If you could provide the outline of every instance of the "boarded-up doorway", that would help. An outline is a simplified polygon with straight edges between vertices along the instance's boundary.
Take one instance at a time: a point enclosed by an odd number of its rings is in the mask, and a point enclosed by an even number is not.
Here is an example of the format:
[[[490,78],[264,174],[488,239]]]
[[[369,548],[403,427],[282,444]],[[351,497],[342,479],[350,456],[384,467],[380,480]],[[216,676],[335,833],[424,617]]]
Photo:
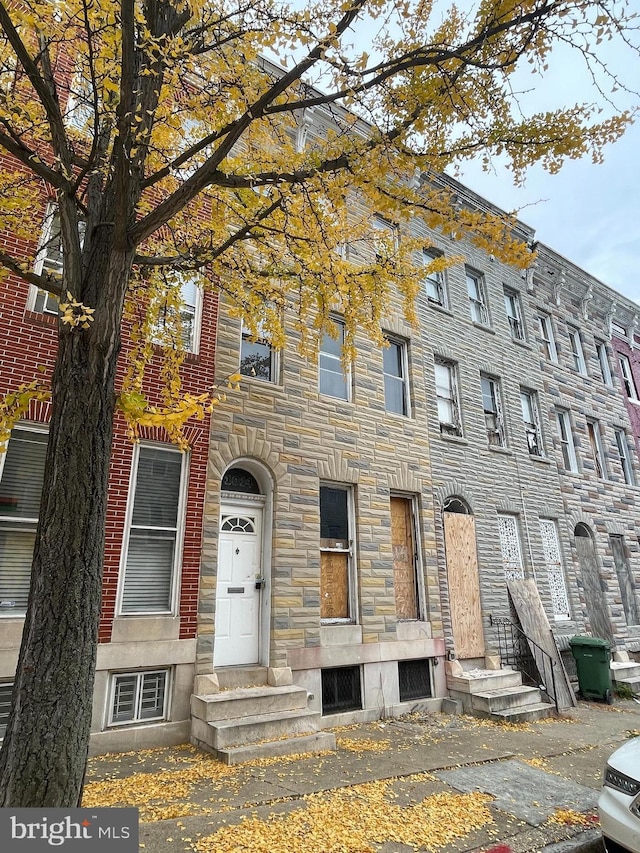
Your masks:
[[[447,573],[451,621],[455,653],[459,659],[484,657],[484,641],[482,623],[475,526],[474,518],[464,503],[456,498],[445,502],[443,517]]]
[[[602,586],[592,534],[586,524],[579,523],[574,530],[576,548],[583,581],[583,589],[588,617],[591,631],[594,636],[613,641],[613,634],[608,612],[605,594]]]
[[[413,518],[413,504],[411,499],[400,497],[391,497],[390,501],[391,517],[391,535],[392,543],[396,616],[398,620],[415,620],[419,618],[419,601],[417,581],[417,563]]]

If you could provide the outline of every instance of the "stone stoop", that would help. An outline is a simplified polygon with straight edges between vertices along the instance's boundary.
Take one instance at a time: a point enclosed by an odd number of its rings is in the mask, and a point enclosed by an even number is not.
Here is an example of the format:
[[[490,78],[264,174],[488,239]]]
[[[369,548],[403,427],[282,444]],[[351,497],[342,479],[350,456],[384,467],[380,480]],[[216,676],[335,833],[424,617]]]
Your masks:
[[[625,685],[638,694],[640,694],[640,663],[632,661],[612,661],[610,664],[611,676],[614,688],[620,685]]]
[[[522,685],[522,673],[508,668],[496,670],[484,670],[478,669],[460,672],[455,675],[447,675],[447,686],[450,698],[460,702],[465,713],[504,722],[527,722],[548,717],[555,714],[555,705],[545,701],[539,688]]]
[[[212,753],[226,764],[236,764],[260,758],[307,752],[334,750],[336,746],[335,734],[320,731],[321,714],[307,708],[307,690],[296,685],[274,686],[265,684],[251,687],[234,687],[209,695],[191,695],[191,743]]]

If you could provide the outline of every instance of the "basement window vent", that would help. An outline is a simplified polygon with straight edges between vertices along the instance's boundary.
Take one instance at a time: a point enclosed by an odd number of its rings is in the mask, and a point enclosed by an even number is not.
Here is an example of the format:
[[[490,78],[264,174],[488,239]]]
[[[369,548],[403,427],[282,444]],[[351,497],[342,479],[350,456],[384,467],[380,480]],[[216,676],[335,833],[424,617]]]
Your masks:
[[[0,739],[4,737],[8,720],[11,704],[13,683],[2,683],[0,686]]]
[[[322,714],[331,714],[362,709],[361,686],[360,667],[353,666],[327,669],[322,669]]]
[[[428,659],[398,661],[399,693],[400,702],[432,697],[430,664]]]

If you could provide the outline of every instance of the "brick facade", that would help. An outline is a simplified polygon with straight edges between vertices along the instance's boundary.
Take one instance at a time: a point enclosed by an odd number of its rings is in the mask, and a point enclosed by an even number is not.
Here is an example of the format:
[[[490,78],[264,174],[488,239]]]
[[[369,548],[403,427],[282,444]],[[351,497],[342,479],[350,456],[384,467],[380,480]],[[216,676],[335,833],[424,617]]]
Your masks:
[[[193,684],[203,509],[208,452],[209,418],[194,425],[189,434],[192,449],[189,454],[180,573],[178,600],[174,614],[167,616],[123,616],[116,613],[134,448],[127,435],[125,421],[119,413],[115,421],[108,493],[102,603],[93,723],[93,749],[126,748],[137,742],[184,741],[189,735],[189,697]],[[9,274],[0,290],[0,331],[2,342],[0,393],[4,394],[37,376],[37,366],[44,366],[47,376],[52,369],[56,350],[56,317],[28,310],[29,285]],[[172,680],[172,698],[167,717],[170,722],[148,726],[136,734],[131,727],[107,730],[106,723],[110,673],[114,671],[140,671],[159,668],[168,669]],[[197,394],[212,387],[214,380],[214,357],[217,315],[217,296],[206,292],[203,296],[198,353],[187,355],[181,371],[184,390]],[[16,617],[0,617],[0,682],[10,681],[15,669],[23,620]],[[151,403],[160,404],[161,377],[159,356],[148,369],[145,388]],[[34,257],[39,233],[35,226],[33,243],[18,244],[14,235],[0,234],[0,241],[19,257]],[[28,421],[33,424],[47,424],[49,417],[49,403],[31,405]],[[160,446],[171,446],[164,431],[147,429],[141,432],[141,441]],[[117,382],[122,380],[129,346],[125,332]]]

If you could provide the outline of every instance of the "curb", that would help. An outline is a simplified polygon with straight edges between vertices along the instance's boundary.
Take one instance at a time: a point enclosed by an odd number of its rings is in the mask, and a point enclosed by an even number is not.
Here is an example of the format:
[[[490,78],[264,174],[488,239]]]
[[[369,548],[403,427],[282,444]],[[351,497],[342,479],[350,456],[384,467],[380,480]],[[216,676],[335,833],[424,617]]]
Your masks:
[[[600,831],[596,829],[581,833],[569,839],[546,846],[539,853],[604,853],[605,850]]]

